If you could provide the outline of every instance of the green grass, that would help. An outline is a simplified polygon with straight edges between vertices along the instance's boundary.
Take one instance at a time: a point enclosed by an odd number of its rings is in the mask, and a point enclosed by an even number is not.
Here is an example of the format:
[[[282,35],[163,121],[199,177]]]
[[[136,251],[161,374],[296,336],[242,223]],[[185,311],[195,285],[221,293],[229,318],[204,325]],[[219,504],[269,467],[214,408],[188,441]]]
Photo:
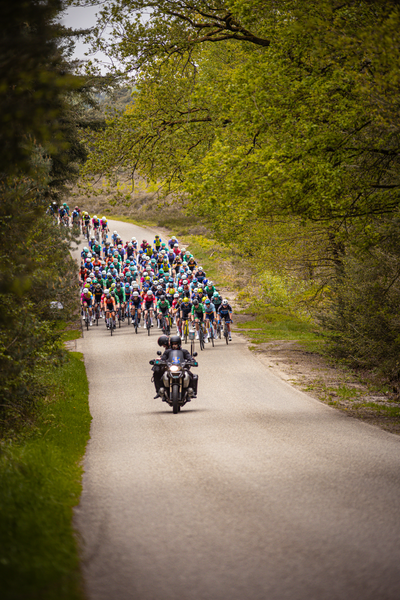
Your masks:
[[[321,346],[322,342],[316,331],[313,323],[308,320],[288,314],[284,311],[273,307],[265,307],[254,319],[246,322],[237,324],[238,329],[243,331],[253,344],[257,344],[272,340],[289,340],[298,341],[305,345],[310,344],[310,351],[315,351]]]
[[[77,339],[78,339],[82,336],[82,332],[81,329],[70,329],[62,333],[61,339],[63,342],[70,341]]]
[[[224,261],[228,260],[229,250],[213,240],[200,235],[194,236],[187,235],[181,237],[180,240],[194,256],[198,265],[202,266],[206,272],[208,277],[218,286],[222,286],[233,285],[227,274],[226,268],[224,268]]]
[[[88,384],[81,353],[69,353],[67,361],[60,367],[45,375],[50,378],[54,392],[37,405],[33,421],[11,439],[2,442],[0,450],[0,597],[4,600],[34,599],[47,600],[78,600],[83,598],[77,543],[72,525],[72,508],[79,502],[82,470],[80,462],[83,456],[88,438],[91,419],[88,406]]]

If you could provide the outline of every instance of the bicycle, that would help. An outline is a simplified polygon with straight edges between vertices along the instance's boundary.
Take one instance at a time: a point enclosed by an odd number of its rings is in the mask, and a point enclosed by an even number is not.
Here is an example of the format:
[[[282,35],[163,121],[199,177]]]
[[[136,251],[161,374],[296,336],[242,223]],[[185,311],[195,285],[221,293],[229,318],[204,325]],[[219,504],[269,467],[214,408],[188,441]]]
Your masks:
[[[187,344],[189,335],[189,321],[188,319],[184,319],[183,330],[183,335],[185,344]]]
[[[148,336],[150,336],[150,332],[152,323],[151,322],[151,317],[149,309],[147,312],[146,319],[146,326],[148,334]]]
[[[133,323],[135,330],[136,335],[138,331],[138,311],[139,310],[135,309],[135,313],[133,321]]]
[[[94,229],[95,237],[96,241],[99,242],[100,238],[99,231],[99,227],[95,227]]]
[[[122,311],[120,306],[118,309],[118,327],[121,328],[122,315]]]
[[[214,327],[212,322],[208,320],[207,327],[208,335],[208,339],[211,340],[213,348],[214,346]]]
[[[85,307],[84,317],[85,323],[87,330],[89,330],[89,311],[88,307]]]
[[[216,335],[220,340],[221,338],[221,325],[220,321],[217,322],[216,331]]]
[[[163,332],[163,334],[168,335],[170,335],[170,319],[168,315],[162,315],[161,322],[161,328]]]
[[[96,326],[98,326],[98,324],[100,316],[100,312],[99,303],[96,303],[95,306],[95,314]]]
[[[229,332],[228,325],[225,319],[224,321],[224,325],[223,334],[225,338],[226,344],[228,344],[229,340]]]
[[[202,351],[205,347],[205,337],[204,324],[205,323],[201,322],[199,324],[199,340],[200,348]]]

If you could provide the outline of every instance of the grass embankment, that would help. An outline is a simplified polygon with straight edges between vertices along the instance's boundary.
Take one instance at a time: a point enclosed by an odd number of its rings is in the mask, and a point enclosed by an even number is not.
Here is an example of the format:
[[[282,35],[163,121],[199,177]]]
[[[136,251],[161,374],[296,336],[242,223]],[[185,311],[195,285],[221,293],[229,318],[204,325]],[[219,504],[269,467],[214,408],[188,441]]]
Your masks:
[[[66,361],[63,365],[43,375],[51,381],[52,393],[36,405],[30,424],[1,443],[0,450],[0,597],[4,600],[34,599],[47,600],[77,600],[83,598],[78,552],[78,546],[72,524],[72,508],[78,504],[81,491],[82,459],[88,439],[91,418],[88,406],[88,384],[81,353],[68,353]]]

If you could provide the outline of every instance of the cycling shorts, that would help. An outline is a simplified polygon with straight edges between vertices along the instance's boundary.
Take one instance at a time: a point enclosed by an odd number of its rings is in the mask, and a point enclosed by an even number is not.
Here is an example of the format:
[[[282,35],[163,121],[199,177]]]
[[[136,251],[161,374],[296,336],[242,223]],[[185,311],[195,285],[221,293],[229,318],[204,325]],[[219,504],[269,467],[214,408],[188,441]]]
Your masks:
[[[213,313],[208,313],[206,312],[205,314],[206,318],[212,322],[214,321],[214,313],[212,312]]]
[[[83,303],[87,305],[89,307],[93,306],[92,305],[92,298],[89,299],[83,298]]]
[[[154,306],[153,302],[145,302],[145,309],[148,310],[152,308],[154,308]]]

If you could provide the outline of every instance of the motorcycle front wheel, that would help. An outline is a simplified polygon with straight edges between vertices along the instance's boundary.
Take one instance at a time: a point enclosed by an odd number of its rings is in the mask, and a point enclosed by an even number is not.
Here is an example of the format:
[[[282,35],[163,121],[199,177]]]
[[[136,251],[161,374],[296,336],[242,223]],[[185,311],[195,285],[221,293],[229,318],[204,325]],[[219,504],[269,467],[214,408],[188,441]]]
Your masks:
[[[173,413],[176,414],[180,411],[179,398],[179,386],[177,385],[173,385],[172,388],[172,399]]]

